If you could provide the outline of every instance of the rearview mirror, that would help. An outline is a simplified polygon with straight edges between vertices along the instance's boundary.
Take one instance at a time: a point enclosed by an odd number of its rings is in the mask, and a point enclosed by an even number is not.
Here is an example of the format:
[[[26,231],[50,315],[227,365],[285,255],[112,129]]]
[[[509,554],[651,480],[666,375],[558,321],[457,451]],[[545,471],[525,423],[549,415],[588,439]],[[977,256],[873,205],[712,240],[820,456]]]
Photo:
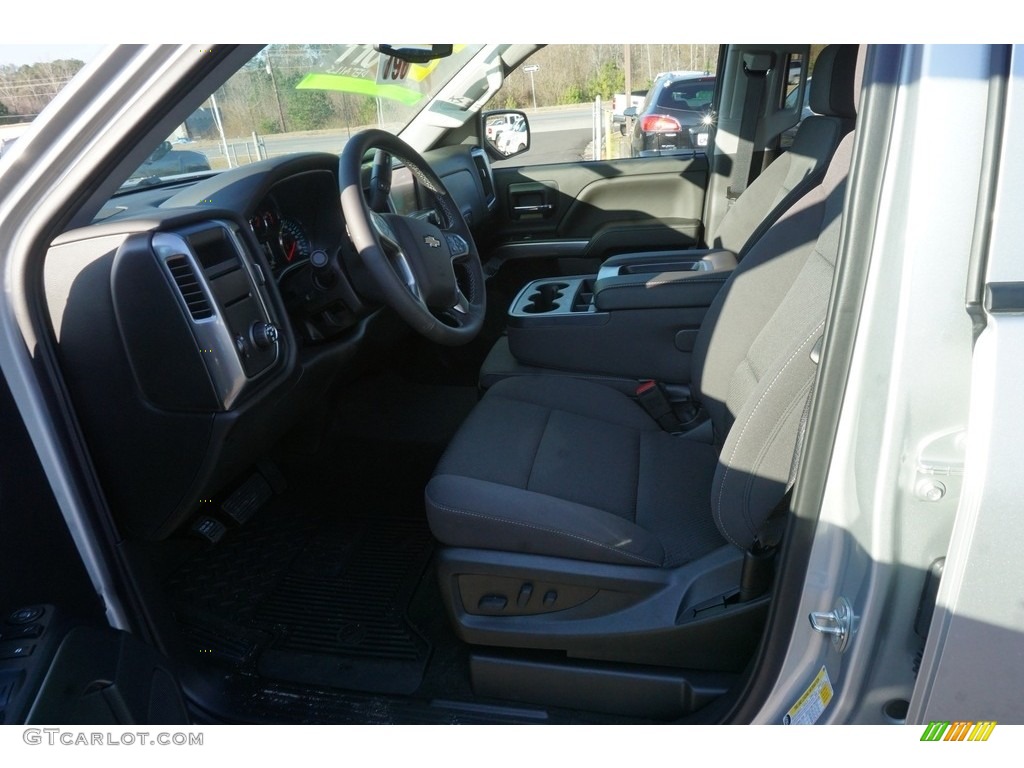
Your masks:
[[[385,44],[374,44],[374,50],[384,55],[393,57],[403,61],[418,64],[422,64],[452,55],[453,50],[453,44],[407,45],[396,46]]]

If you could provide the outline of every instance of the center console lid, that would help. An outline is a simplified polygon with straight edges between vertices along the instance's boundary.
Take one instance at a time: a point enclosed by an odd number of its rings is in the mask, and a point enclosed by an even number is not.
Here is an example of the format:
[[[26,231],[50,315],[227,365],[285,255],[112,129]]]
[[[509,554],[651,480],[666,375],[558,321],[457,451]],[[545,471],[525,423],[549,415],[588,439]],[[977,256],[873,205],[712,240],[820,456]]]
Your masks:
[[[687,307],[707,307],[714,298],[729,273],[736,265],[735,253],[723,250],[705,251],[670,251],[636,254],[627,254],[611,258],[602,265],[594,285],[594,303],[597,310]]]
[[[723,249],[680,250],[644,252],[621,254],[610,258],[603,263],[597,276],[601,279],[617,276],[647,274],[662,272],[697,271],[704,272],[734,269],[737,263],[736,253]]]

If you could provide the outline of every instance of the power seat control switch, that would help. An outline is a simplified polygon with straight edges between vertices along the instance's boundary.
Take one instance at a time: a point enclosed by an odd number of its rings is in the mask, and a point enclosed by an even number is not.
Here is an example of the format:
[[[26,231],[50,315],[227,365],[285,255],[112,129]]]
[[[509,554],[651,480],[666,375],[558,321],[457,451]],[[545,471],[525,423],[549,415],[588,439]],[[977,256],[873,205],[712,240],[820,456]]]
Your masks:
[[[524,583],[521,587],[518,594],[516,603],[518,608],[525,608],[529,602],[533,592],[533,587],[532,583]]]
[[[487,614],[494,614],[503,612],[508,604],[508,599],[505,595],[497,594],[488,594],[481,597],[478,602],[477,608],[479,612]]]

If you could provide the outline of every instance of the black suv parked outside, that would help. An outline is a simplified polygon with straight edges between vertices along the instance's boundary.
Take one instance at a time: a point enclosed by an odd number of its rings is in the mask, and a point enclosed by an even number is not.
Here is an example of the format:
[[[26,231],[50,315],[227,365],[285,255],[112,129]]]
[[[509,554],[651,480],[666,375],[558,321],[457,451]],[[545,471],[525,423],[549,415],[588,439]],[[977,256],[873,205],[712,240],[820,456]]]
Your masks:
[[[640,157],[673,154],[683,151],[702,151],[707,145],[707,124],[704,118],[710,115],[715,82],[714,75],[695,72],[669,72],[658,75],[640,110],[627,109],[624,114],[634,117],[631,144],[631,156]]]

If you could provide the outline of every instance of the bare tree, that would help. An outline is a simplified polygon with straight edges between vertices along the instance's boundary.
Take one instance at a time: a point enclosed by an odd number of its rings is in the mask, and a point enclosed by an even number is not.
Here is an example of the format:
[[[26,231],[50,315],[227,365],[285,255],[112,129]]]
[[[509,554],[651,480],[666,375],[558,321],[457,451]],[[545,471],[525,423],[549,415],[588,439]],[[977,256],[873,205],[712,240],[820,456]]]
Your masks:
[[[7,122],[29,121],[35,117],[72,78],[85,65],[81,60],[67,59],[21,66],[11,65],[0,66],[0,101],[7,107],[8,113],[6,117]]]

